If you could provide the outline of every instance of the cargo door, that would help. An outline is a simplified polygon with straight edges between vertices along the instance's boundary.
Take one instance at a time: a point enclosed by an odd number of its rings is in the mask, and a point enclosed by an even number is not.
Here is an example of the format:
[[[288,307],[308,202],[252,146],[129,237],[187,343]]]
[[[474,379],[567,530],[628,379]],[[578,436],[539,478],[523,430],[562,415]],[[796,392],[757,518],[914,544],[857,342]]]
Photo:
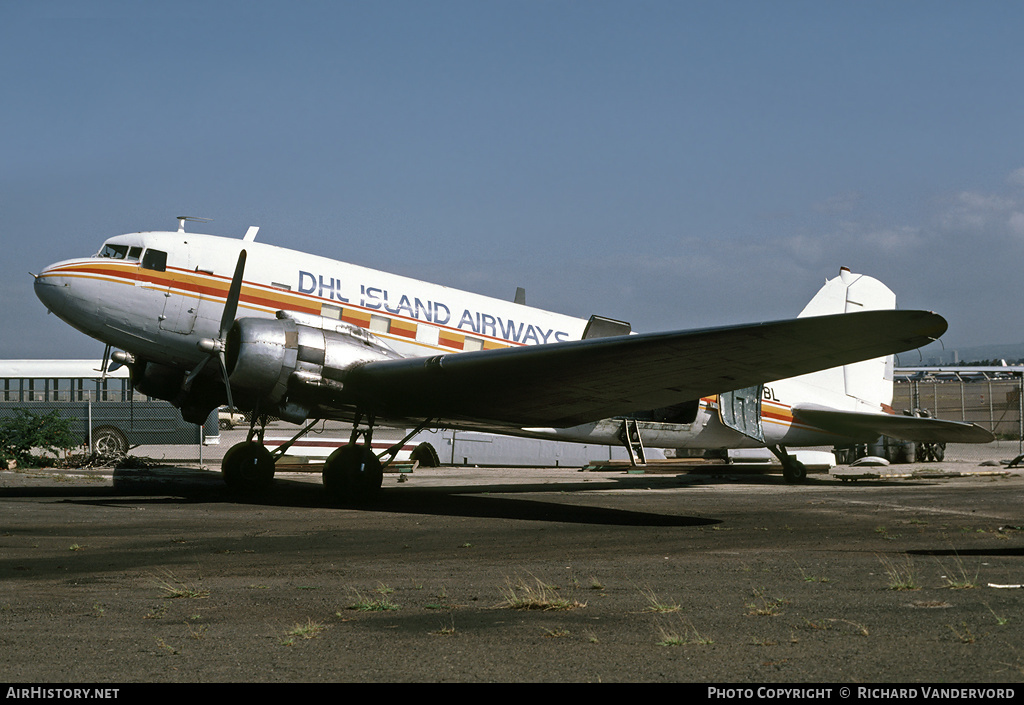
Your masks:
[[[763,385],[759,385],[719,394],[719,413],[721,422],[727,427],[737,431],[759,442],[764,442],[764,437],[761,418],[761,403],[763,392]]]
[[[169,277],[167,281],[167,287],[164,291],[165,300],[163,310],[159,318],[159,326],[161,330],[187,335],[192,333],[196,321],[201,295],[197,294],[188,294],[175,277]],[[155,272],[167,273],[167,252],[148,247],[144,252],[141,264],[141,268]]]

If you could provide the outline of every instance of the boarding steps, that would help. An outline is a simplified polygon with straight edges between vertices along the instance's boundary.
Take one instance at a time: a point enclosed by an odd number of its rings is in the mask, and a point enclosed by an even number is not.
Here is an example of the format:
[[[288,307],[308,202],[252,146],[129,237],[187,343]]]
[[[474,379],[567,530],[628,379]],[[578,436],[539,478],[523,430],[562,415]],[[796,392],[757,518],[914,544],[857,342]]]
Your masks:
[[[647,463],[646,455],[637,419],[623,419],[623,424],[620,434],[620,439],[626,449],[629,459],[631,465],[635,467],[640,466],[645,466]]]

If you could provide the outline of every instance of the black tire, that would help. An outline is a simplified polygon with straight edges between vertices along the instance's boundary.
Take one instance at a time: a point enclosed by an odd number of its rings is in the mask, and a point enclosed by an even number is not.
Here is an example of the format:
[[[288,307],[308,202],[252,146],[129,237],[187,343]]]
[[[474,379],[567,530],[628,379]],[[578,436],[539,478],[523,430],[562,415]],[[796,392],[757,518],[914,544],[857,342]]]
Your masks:
[[[322,474],[322,480],[325,490],[332,501],[340,503],[364,503],[379,497],[383,479],[383,468],[378,458],[364,445],[347,444],[334,451],[325,462]]]
[[[803,463],[794,459],[790,458],[788,462],[783,465],[783,475],[787,483],[804,483],[807,479],[807,468]]]
[[[410,461],[418,461],[420,467],[440,467],[440,462],[439,457],[433,446],[427,442],[420,442],[412,452],[410,456]]]
[[[230,490],[240,492],[263,492],[272,485],[275,471],[274,459],[268,450],[261,444],[254,442],[242,442],[229,449],[222,460],[222,477]]]
[[[101,426],[93,430],[92,437],[92,450],[97,456],[110,457],[122,456],[126,454],[128,450],[128,441],[122,432],[115,427],[109,426]]]

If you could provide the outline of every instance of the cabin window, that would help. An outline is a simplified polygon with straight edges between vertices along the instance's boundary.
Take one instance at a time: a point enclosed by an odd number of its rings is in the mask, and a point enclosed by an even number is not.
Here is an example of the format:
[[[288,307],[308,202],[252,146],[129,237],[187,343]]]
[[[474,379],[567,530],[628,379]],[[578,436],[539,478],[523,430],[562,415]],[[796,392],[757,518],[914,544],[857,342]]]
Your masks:
[[[167,253],[165,252],[153,249],[147,249],[142,259],[142,268],[158,271],[166,271],[166,265]]]
[[[416,335],[416,341],[429,345],[434,346],[439,345],[440,329],[434,326],[421,323],[417,326]]]

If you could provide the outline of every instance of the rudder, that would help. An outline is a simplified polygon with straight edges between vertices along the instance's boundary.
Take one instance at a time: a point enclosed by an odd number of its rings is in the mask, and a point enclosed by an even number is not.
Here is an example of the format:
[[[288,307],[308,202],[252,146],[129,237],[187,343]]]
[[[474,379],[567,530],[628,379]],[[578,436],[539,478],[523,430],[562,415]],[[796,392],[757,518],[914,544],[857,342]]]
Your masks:
[[[797,378],[806,384],[826,390],[832,394],[844,392],[857,407],[863,404],[872,411],[890,408],[893,396],[893,373],[894,357],[890,355],[817,372]],[[878,280],[866,275],[855,274],[845,267],[841,267],[839,276],[826,282],[798,316],[805,317],[873,310],[891,310],[896,308],[895,294],[884,284]]]

